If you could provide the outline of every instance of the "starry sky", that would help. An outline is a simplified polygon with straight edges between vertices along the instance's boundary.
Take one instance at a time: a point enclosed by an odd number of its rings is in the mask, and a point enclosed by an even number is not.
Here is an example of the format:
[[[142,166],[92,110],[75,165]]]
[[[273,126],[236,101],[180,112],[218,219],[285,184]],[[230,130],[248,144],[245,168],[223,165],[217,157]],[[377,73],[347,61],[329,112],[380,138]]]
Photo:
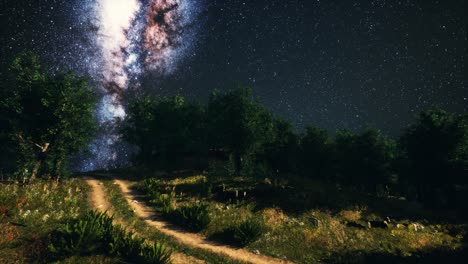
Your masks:
[[[341,128],[359,130],[367,126],[375,127],[390,135],[397,135],[413,120],[416,113],[433,105],[438,105],[453,112],[466,113],[468,108],[468,96],[466,58],[468,44],[466,30],[467,25],[465,0],[364,0],[360,1],[322,0],[133,0],[0,0],[0,67],[2,76],[14,55],[23,50],[33,50],[44,58],[52,72],[70,69],[92,78],[103,92],[102,107],[103,124],[109,118],[124,116],[121,92],[129,88],[148,90],[159,96],[179,94],[204,101],[213,89],[228,90],[240,84],[250,86],[259,100],[275,113],[290,120],[300,129],[310,123],[331,131]]]

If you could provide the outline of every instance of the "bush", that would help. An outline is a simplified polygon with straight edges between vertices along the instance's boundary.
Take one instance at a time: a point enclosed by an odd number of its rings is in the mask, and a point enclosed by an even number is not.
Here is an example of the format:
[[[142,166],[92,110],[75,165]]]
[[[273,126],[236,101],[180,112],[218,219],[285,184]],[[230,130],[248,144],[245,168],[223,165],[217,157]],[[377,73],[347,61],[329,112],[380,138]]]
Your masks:
[[[163,244],[157,243],[154,244],[146,247],[143,253],[143,261],[146,263],[152,263],[161,264],[170,263],[170,259],[172,252],[172,250],[165,248],[167,247]]]
[[[113,228],[112,223],[113,218],[108,216],[105,212],[89,211],[83,218],[68,223],[62,228],[52,234],[49,248],[51,252],[60,255],[75,255],[90,254],[94,252],[107,251],[107,247],[112,241]]]
[[[207,179],[211,182],[217,181],[220,179],[227,177],[233,176],[235,173],[234,165],[232,159],[230,159],[226,161],[214,160],[209,162],[207,175]]]
[[[175,223],[186,228],[191,231],[197,232],[202,230],[207,227],[211,220],[208,211],[208,205],[204,203],[197,203],[195,204],[187,205],[179,208],[172,212],[169,216]]]
[[[145,241],[144,239],[136,236],[133,236],[133,232],[126,232],[126,230],[119,225],[116,225],[112,233],[112,241],[109,245],[109,253],[112,255],[122,257],[126,259],[138,259],[142,252],[142,248],[141,248]]]
[[[143,183],[142,190],[146,193],[149,198],[154,198],[159,197],[159,196],[161,193],[161,184],[160,180],[153,178],[148,178],[143,181]]]
[[[60,230],[52,234],[49,248],[51,252],[58,256],[105,254],[120,257],[127,260],[135,261],[139,263],[150,263],[165,264],[170,262],[170,258],[172,251],[166,248],[164,244],[157,243],[151,246],[147,245],[144,239],[133,235],[133,232],[128,232],[119,225],[113,226],[112,223],[113,217],[109,217],[105,212],[89,211],[83,218],[67,224]]]
[[[247,245],[252,242],[256,241],[264,232],[266,228],[265,223],[260,218],[252,217],[234,226],[232,226],[218,233],[212,234],[211,239],[217,240],[225,243],[232,244],[238,246],[243,247]]]
[[[257,240],[261,236],[265,229],[265,226],[263,221],[257,218],[251,218],[244,221],[237,226],[233,228],[233,238],[236,243],[241,246],[244,246],[252,242]]]

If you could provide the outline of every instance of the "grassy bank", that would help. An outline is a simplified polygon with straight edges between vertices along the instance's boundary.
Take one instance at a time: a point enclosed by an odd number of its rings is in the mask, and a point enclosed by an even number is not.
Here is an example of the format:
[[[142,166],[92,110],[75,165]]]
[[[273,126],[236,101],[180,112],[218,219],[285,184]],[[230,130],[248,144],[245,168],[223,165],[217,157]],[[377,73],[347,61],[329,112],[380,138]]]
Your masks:
[[[275,182],[267,181],[257,182],[252,179],[242,178],[228,178],[208,179],[203,175],[188,174],[181,174],[160,176],[136,183],[140,189],[148,194],[148,201],[164,216],[166,211],[171,210],[176,212],[182,208],[203,204],[207,207],[210,220],[199,232],[211,238],[239,246],[235,231],[251,219],[258,219],[262,222],[261,235],[244,244],[249,250],[279,258],[288,259],[298,263],[309,263],[324,262],[329,263],[404,262],[425,261],[423,262],[458,261],[466,246],[463,239],[466,235],[467,225],[459,222],[454,222],[449,212],[436,212],[422,208],[418,205],[400,198],[374,196],[353,190],[300,179],[300,185],[293,181]],[[167,219],[175,223],[184,223],[169,215]]]

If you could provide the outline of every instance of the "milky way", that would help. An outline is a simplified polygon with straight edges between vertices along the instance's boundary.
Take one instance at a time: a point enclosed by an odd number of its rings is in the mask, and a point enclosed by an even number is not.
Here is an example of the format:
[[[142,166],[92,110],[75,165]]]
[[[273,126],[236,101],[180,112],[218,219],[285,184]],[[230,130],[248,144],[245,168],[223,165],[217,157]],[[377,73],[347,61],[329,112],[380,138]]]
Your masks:
[[[84,6],[80,7],[87,22],[91,27],[91,33],[87,35],[98,50],[98,55],[90,65],[93,69],[100,69],[93,73],[102,96],[97,111],[97,117],[102,131],[91,145],[92,157],[85,161],[82,166],[82,170],[90,170],[100,168],[109,168],[121,165],[126,159],[128,154],[126,148],[119,141],[117,125],[126,115],[123,105],[125,91],[130,88],[138,88],[140,84],[139,79],[142,75],[149,72],[164,75],[170,74],[176,70],[179,63],[193,46],[197,28],[196,20],[201,2],[186,0],[96,0],[87,2]],[[95,67],[96,63],[100,67]]]

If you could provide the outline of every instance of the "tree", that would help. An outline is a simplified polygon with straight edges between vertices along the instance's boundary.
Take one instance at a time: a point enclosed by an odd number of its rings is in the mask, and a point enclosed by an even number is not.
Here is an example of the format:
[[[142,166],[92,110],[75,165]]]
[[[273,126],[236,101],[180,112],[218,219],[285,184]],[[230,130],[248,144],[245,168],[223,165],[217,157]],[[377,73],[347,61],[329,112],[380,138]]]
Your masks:
[[[353,184],[359,184],[363,186],[373,187],[377,184],[383,184],[387,183],[392,173],[392,166],[396,153],[396,143],[392,140],[382,135],[378,130],[372,129],[368,129],[359,135],[347,130],[342,130],[337,133],[335,140],[335,148],[337,160],[338,174],[343,182]]]
[[[128,107],[128,116],[122,131],[125,139],[130,143],[135,145],[140,149],[135,160],[141,164],[150,167],[158,166],[171,171],[183,165],[184,157],[191,154],[197,156],[203,156],[207,151],[205,134],[204,108],[200,105],[186,102],[185,98],[178,96],[156,100],[150,97],[145,97],[131,101]]]
[[[278,118],[272,120],[273,126],[270,135],[265,135],[265,143],[263,147],[263,153],[262,155],[268,165],[269,169],[275,174],[286,173],[292,173],[296,171],[298,154],[298,137],[293,131],[291,123],[285,120]]]
[[[95,127],[93,113],[96,103],[96,98],[85,79],[77,77],[71,73],[52,75],[48,75],[41,66],[38,56],[31,53],[24,53],[15,59],[10,68],[14,78],[10,87],[2,90],[2,96],[0,100],[0,109],[3,115],[2,119],[8,128],[5,132],[16,145],[18,156],[18,169],[23,172],[30,172],[29,176],[33,179],[36,178],[42,167],[43,172],[52,174],[58,178],[66,169],[65,163],[71,155],[83,149],[91,138]]]
[[[408,128],[403,135],[400,140],[401,147],[404,155],[408,161],[408,170],[406,179],[413,184],[424,185],[466,183],[468,172],[468,116],[451,114],[438,108],[434,108],[420,113],[416,123]]]
[[[250,153],[250,157],[254,156],[255,151],[261,147],[267,136],[273,128],[271,114],[261,105],[253,99],[251,89],[247,88],[239,88],[224,94],[215,91],[210,97],[207,108],[207,117],[209,128],[209,137],[211,149],[223,149],[232,155],[234,162],[235,174],[240,175],[242,167],[242,162],[243,158],[247,158],[246,154]]]
[[[325,130],[311,126],[307,126],[305,133],[301,136],[300,143],[300,152],[299,156],[300,170],[301,174],[313,178],[325,180],[331,180],[334,175],[333,152],[334,144],[333,146],[333,141]]]

